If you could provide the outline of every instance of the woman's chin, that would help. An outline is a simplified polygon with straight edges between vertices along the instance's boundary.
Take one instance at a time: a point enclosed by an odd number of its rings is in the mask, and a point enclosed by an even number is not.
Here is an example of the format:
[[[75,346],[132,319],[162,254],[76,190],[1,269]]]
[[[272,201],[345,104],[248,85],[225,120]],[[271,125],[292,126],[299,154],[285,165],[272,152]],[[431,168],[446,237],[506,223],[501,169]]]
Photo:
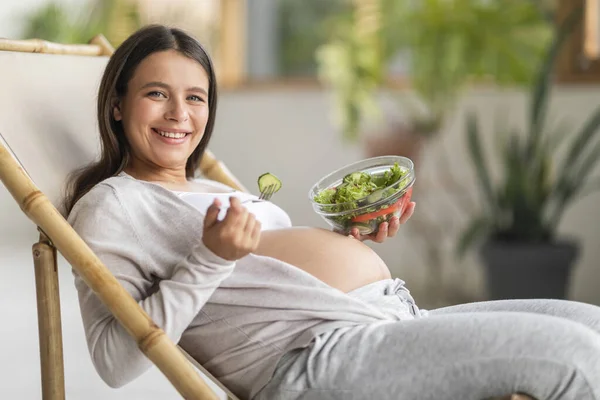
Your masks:
[[[156,155],[154,158],[154,163],[162,168],[166,170],[170,170],[185,169],[190,153],[184,152],[178,152],[177,154],[173,154],[165,155],[167,154]]]

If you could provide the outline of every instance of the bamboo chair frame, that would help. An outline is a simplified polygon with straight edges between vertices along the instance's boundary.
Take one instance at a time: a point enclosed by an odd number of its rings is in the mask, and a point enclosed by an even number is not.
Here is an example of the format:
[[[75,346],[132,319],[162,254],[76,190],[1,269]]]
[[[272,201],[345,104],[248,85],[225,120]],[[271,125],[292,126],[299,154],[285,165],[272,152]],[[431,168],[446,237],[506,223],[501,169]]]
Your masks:
[[[216,395],[200,376],[194,367],[200,370],[233,400],[240,400],[180,347],[172,342],[156,325],[82,240],[45,195],[39,190],[9,150],[0,142],[0,178],[22,210],[37,226],[40,233],[39,241],[32,246],[36,285],[42,389],[42,400],[65,400],[64,367],[61,318],[57,261],[57,249],[94,291],[137,342],[139,347],[145,354],[161,371],[185,399],[217,399]],[[98,35],[91,40],[89,44],[67,45],[37,39],[23,40],[0,39],[0,51],[9,51],[88,56],[109,56],[115,51],[103,35]],[[207,178],[218,181],[238,190],[247,191],[243,186],[210,151],[206,151],[199,165],[199,171]]]
[[[40,233],[38,242],[33,245],[32,250],[35,273],[38,319],[42,392],[42,400],[65,400],[63,349],[57,259],[57,249],[98,296],[136,341],[143,352],[161,371],[185,399],[198,400],[217,399],[216,395],[198,374],[195,367],[222,389],[231,400],[239,400],[236,396],[179,346],[172,342],[135,301],[68,223],[45,195],[40,191],[8,149],[0,141],[0,179],[28,218],[35,223]],[[109,56],[115,51],[103,35],[97,35],[87,44],[70,45],[55,43],[37,39],[21,40],[0,39],[0,51],[10,51],[91,56]],[[198,169],[206,177],[242,191],[248,191],[208,149],[201,161]],[[496,400],[534,400],[528,395],[514,394]]]

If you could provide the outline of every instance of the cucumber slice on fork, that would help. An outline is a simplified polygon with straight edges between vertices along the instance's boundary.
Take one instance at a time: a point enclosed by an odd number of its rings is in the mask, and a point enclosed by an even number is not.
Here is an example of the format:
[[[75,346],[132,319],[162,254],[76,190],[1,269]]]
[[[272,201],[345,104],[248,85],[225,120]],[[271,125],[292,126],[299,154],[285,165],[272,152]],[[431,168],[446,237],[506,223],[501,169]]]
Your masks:
[[[265,173],[258,177],[258,186],[261,193],[265,190],[270,186],[274,185],[272,193],[275,193],[281,189],[282,185],[281,180],[274,175],[270,173]]]

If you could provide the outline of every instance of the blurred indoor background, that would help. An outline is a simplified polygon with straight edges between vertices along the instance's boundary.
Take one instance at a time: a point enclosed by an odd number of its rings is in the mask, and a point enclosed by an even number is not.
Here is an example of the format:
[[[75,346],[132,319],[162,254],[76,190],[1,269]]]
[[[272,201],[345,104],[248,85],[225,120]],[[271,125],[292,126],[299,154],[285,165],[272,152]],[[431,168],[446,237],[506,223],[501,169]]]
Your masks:
[[[363,158],[389,154],[408,156],[416,163],[416,181],[413,197],[417,203],[416,213],[396,237],[383,244],[369,243],[389,266],[394,276],[403,279],[423,308],[496,298],[522,297],[522,286],[530,295],[571,299],[600,305],[600,213],[598,209],[600,181],[596,161],[600,155],[600,85],[600,0],[72,0],[2,0],[0,7],[0,39],[39,39],[62,43],[85,43],[101,32],[116,47],[137,28],[148,23],[163,23],[188,30],[207,46],[215,60],[221,92],[217,122],[211,149],[246,187],[257,193],[256,178],[264,172],[274,172],[283,182],[283,189],[272,200],[288,212],[295,224],[328,227],[312,210],[307,192],[317,180],[333,170]],[[4,322],[0,327],[0,399],[40,399],[35,289],[30,247],[36,240],[35,230],[5,193],[0,194],[0,316]],[[156,369],[121,390],[108,389],[95,374],[87,353],[69,266],[61,257],[60,270],[64,328],[67,396],[74,399],[179,398]],[[0,78],[9,81],[8,66],[0,65]],[[9,117],[0,110],[0,121]],[[554,53],[553,45],[564,36]]]

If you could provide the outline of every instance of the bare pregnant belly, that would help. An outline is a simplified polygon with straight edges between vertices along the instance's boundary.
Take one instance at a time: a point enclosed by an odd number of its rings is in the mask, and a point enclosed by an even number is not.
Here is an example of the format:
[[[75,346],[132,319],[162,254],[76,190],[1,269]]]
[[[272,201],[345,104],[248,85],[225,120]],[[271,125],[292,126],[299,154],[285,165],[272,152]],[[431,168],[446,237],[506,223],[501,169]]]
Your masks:
[[[324,229],[305,227],[294,227],[296,228],[262,231],[260,243],[254,254],[271,257],[293,265],[309,273],[327,284],[344,292],[348,292],[370,283],[391,278],[389,270],[383,261],[371,248],[357,240]]]

